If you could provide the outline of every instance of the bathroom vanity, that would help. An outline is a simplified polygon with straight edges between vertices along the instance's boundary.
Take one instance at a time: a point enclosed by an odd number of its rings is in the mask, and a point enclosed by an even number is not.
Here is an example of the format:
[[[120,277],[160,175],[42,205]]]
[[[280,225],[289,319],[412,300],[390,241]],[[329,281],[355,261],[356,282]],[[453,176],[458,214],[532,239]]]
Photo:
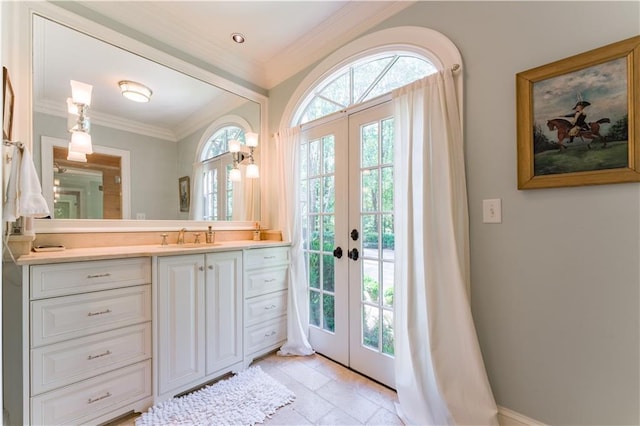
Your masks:
[[[144,411],[152,405],[201,386],[228,373],[242,370],[255,358],[278,348],[286,339],[287,275],[289,264],[289,244],[276,241],[228,241],[220,244],[156,245],[69,249],[57,252],[33,253],[18,258],[17,264],[5,262],[3,270],[4,338],[4,380],[14,391],[5,393],[10,424],[99,424],[133,411]]]

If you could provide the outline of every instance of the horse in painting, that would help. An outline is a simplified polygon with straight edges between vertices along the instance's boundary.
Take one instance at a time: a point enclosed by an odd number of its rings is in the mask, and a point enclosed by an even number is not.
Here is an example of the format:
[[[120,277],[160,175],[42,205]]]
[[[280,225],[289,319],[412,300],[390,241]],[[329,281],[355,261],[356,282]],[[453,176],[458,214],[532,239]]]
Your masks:
[[[567,119],[556,118],[558,119],[547,120],[547,124],[549,131],[557,130],[558,143],[561,149],[562,150],[567,148],[562,142],[568,137],[570,138],[569,143],[573,142],[573,137],[579,137],[584,141],[585,138],[590,140],[587,146],[591,150],[591,143],[597,139],[603,143],[603,148],[606,148],[607,144],[606,140],[600,133],[600,125],[604,123],[610,123],[610,118],[602,118],[594,122],[588,122],[589,130],[580,129],[580,130],[575,136],[571,136],[569,132],[573,126]]]

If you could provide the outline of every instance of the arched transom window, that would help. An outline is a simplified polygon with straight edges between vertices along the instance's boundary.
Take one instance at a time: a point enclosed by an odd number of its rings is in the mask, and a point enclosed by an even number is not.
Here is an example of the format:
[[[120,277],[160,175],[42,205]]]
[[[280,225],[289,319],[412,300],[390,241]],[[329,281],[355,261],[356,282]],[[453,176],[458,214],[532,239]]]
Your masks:
[[[317,84],[302,102],[297,113],[297,124],[302,124],[325,116],[337,111],[343,110],[352,105],[359,104],[390,92],[394,89],[424,77],[437,71],[436,66],[423,56],[411,52],[395,51],[388,51],[367,56],[351,63],[339,69]]]
[[[245,133],[244,129],[236,125],[226,125],[216,131],[206,143],[201,152],[201,156],[200,160],[204,161],[229,152],[229,141],[234,140],[239,140],[243,145],[245,142]]]

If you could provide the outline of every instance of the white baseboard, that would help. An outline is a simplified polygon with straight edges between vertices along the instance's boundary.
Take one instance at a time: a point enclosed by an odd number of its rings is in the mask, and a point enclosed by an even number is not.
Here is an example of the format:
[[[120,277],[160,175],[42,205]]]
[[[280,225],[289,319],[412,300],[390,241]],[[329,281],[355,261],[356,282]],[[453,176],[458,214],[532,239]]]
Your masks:
[[[546,426],[545,424],[538,421],[532,419],[514,411],[498,405],[498,414],[499,422],[500,426]]]

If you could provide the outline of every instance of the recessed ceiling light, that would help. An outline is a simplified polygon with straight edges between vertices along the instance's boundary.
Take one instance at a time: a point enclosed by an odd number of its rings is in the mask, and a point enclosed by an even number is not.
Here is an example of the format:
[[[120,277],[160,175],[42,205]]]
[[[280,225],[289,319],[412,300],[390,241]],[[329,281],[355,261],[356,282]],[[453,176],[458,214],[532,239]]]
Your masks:
[[[232,32],[231,37],[235,42],[240,44],[245,42],[245,38],[243,34],[239,33],[233,33]]]

